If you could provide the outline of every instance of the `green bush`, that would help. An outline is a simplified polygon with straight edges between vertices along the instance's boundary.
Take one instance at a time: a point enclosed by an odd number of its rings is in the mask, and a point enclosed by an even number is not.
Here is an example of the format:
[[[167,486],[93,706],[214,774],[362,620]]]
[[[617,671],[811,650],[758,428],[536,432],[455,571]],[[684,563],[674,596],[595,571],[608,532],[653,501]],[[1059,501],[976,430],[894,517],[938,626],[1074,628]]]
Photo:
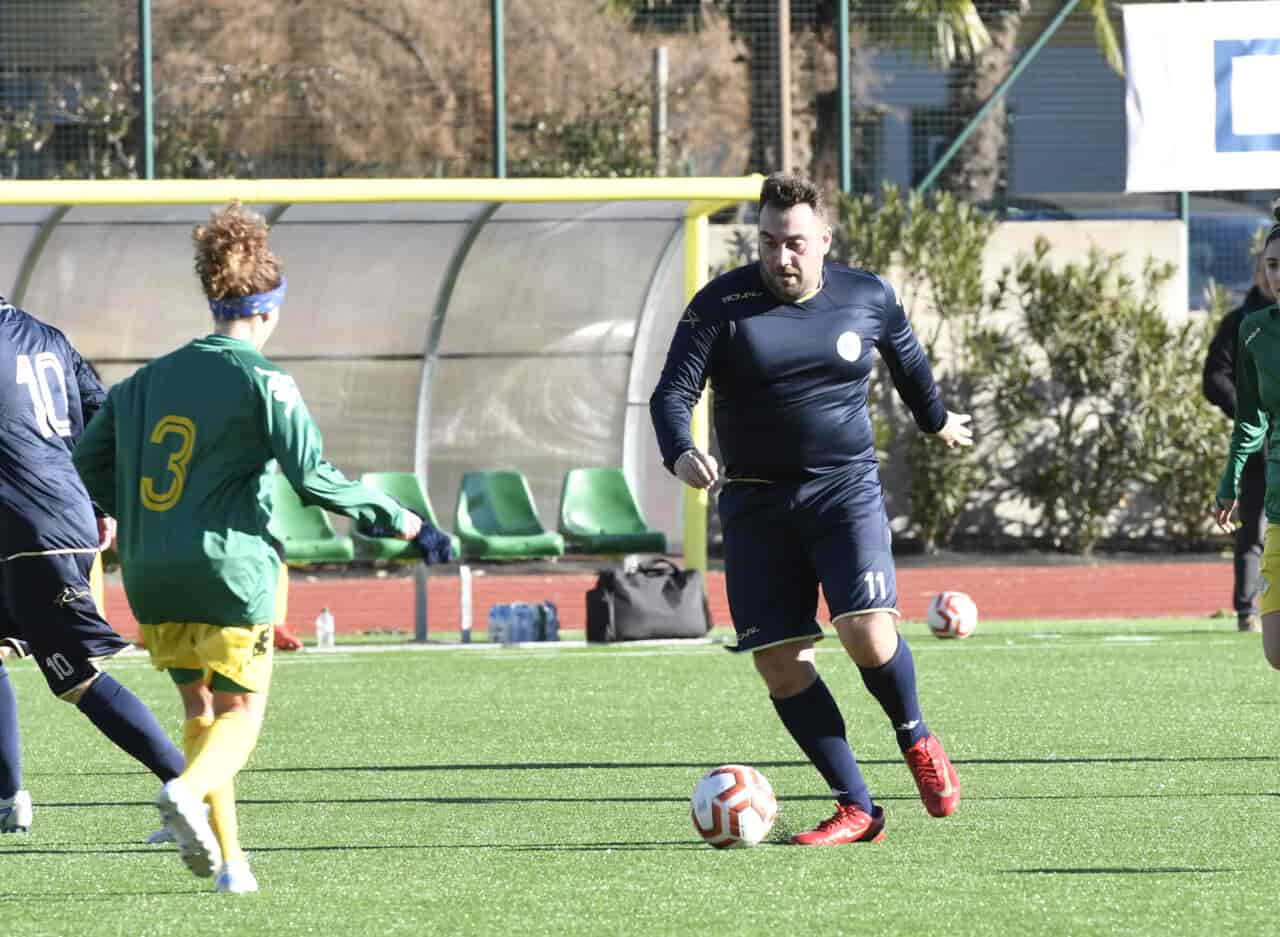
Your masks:
[[[1174,549],[1203,549],[1211,533],[1210,510],[1225,460],[1232,424],[1206,399],[1201,390],[1203,364],[1217,324],[1229,310],[1230,302],[1224,287],[1214,285],[1207,316],[1195,316],[1173,332],[1165,354],[1164,367],[1152,376],[1152,390],[1162,403],[1153,409],[1152,449],[1146,463],[1146,490],[1164,520],[1163,535]]]
[[[993,308],[1018,312],[1012,325],[984,327],[974,344],[985,364],[1000,436],[1014,454],[1006,476],[1012,490],[1037,511],[1041,530],[1055,545],[1085,554],[1091,554],[1116,511],[1137,494],[1171,444],[1183,442],[1167,437],[1169,397],[1178,394],[1199,396],[1199,387],[1183,387],[1187,371],[1170,368],[1170,351],[1180,336],[1163,316],[1157,293],[1174,269],[1148,260],[1139,281],[1120,271],[1121,255],[1092,250],[1086,262],[1055,269],[1048,261],[1049,241],[1038,237],[1031,257],[1020,257],[1013,268],[1004,270],[991,301]]]

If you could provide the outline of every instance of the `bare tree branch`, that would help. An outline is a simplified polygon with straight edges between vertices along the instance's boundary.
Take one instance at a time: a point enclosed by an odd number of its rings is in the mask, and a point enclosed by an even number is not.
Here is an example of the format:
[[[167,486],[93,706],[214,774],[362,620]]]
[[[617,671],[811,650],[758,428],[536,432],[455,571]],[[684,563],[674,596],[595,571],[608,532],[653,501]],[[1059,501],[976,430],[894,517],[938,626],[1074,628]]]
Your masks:
[[[354,6],[347,5],[342,8],[349,14],[383,33],[392,39],[413,57],[422,69],[434,83],[439,81],[438,77],[430,61],[415,38],[402,30],[392,27],[365,9]]]

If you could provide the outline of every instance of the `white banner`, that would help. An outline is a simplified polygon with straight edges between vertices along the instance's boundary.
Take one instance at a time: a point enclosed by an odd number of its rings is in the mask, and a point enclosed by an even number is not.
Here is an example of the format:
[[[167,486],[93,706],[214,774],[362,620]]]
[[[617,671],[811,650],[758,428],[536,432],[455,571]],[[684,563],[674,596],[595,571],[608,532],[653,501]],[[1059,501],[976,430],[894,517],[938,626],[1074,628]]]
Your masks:
[[[1127,81],[1126,105],[1128,136],[1127,191],[1140,192],[1265,189],[1280,189],[1280,0],[1239,0],[1232,2],[1129,4],[1123,6]]]

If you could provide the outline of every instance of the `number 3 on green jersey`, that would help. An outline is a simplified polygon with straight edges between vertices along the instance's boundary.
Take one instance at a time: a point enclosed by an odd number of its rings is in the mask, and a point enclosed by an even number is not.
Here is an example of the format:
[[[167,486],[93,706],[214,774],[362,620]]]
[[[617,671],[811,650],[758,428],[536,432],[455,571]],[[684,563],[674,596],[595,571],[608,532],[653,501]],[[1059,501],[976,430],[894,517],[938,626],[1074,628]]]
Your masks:
[[[157,512],[167,511],[177,503],[181,496],[186,479],[186,467],[192,455],[196,434],[196,426],[190,418],[174,415],[166,415],[157,421],[149,437],[152,444],[162,445],[169,436],[177,436],[179,444],[177,449],[169,453],[167,469],[171,476],[162,490],[158,490],[158,483],[150,476],[142,476],[140,484],[140,496],[142,505],[149,510]]]

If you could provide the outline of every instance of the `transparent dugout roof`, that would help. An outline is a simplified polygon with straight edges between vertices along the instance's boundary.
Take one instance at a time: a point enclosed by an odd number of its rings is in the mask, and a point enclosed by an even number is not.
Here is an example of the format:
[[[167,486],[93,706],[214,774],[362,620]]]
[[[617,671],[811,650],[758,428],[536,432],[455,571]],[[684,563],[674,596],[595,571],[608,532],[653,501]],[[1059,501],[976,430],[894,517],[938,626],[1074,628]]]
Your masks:
[[[365,471],[418,470],[442,525],[451,528],[460,474],[473,469],[516,468],[528,475],[544,526],[555,529],[562,474],[572,467],[614,465],[625,468],[649,522],[681,542],[678,486],[661,467],[647,419],[647,395],[685,301],[685,216],[750,197],[759,181],[707,180],[667,198],[610,201],[596,179],[588,190],[552,180],[508,180],[503,192],[522,198],[534,191],[521,183],[552,182],[575,195],[563,200],[359,200],[359,195],[383,195],[385,187],[327,186],[341,198],[321,201],[322,188],[280,183],[288,198],[252,197],[270,184],[92,183],[0,183],[0,295],[64,331],[111,385],[159,355],[211,330],[213,324],[193,270],[192,228],[236,195],[271,222],[271,243],[290,281],[281,321],[264,353],[294,375],[324,436],[327,457],[352,478]],[[153,198],[172,191],[172,202],[137,204],[137,192]],[[413,180],[405,185],[421,195],[431,184]],[[120,204],[65,204],[77,200]]]

